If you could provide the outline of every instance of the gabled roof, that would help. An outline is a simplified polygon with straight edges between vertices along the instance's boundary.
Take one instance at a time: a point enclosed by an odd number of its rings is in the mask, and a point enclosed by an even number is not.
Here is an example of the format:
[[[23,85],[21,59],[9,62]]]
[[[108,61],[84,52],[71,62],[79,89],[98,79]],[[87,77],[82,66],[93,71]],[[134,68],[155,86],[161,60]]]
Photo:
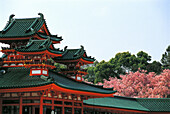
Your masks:
[[[50,52],[54,53],[55,54],[62,54],[63,52],[59,50],[54,49],[50,49],[51,44],[52,46],[52,41],[50,39],[42,40],[34,40],[30,39],[30,40],[26,46],[23,46],[19,48],[14,49],[18,52],[39,52],[47,50]]]
[[[84,100],[84,102],[87,106],[88,105],[107,107],[123,109],[137,110],[142,111],[160,112],[170,112],[170,98],[133,98],[118,96],[114,96],[113,98],[109,97],[103,98],[99,98]]]
[[[1,38],[5,37],[3,38],[8,37],[23,37],[32,35],[39,30],[44,23],[46,21],[43,19],[38,17],[36,18],[28,18],[20,19],[16,19],[12,18],[15,16],[13,15],[11,15],[9,20],[5,28],[1,31],[0,32],[0,36]]]
[[[62,55],[64,56],[60,57],[57,57],[53,59],[55,60],[59,60],[57,61],[64,60],[76,60],[81,58],[87,61],[93,61],[91,62],[95,61],[95,59],[87,56],[86,53],[86,51],[85,51],[83,46],[82,45],[80,49],[67,49],[67,45],[64,49],[64,53]]]
[[[52,71],[49,71],[49,78],[46,80],[43,79],[37,76],[29,76],[30,72],[30,70],[26,68],[22,68],[23,67],[19,68],[9,68],[5,74],[1,74],[0,77],[0,89],[6,89],[23,88],[34,87],[46,85],[54,83],[56,85],[60,87],[72,90],[83,91],[96,93],[107,94],[111,94],[117,92],[112,90],[114,89],[105,89],[101,86],[97,86],[88,84],[83,82],[78,82],[69,78],[68,78],[65,76]]]
[[[63,39],[60,37],[55,36],[57,35],[51,35],[47,27],[43,14],[39,13],[40,17],[32,18],[20,18],[22,19],[12,18],[16,15],[11,15],[8,22],[5,27],[1,32],[0,30],[0,40],[6,38],[8,41],[8,38],[18,38],[29,37],[35,35],[37,32],[37,35],[41,37],[41,38],[45,38],[45,40],[47,36],[50,36],[51,38],[51,40],[56,41],[60,41]],[[42,34],[41,32],[38,32],[44,24],[47,29],[46,33]]]

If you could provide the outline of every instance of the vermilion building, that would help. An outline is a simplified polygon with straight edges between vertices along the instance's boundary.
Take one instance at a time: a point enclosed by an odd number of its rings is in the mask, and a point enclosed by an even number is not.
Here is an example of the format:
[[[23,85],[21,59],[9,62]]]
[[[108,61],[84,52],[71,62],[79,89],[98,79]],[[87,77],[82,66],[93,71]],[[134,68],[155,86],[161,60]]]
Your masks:
[[[49,31],[45,20],[43,14],[39,13],[40,17],[34,18],[27,18],[21,19],[13,18],[15,15],[11,15],[7,24],[4,29],[0,33],[0,42],[4,43],[9,45],[9,47],[2,47],[1,52],[5,54],[1,58],[0,86],[0,114],[86,114],[97,113],[95,114],[103,113],[101,114],[122,113],[168,113],[170,110],[168,106],[170,101],[170,99],[141,99],[129,98],[117,96],[113,97],[115,92],[112,88],[108,89],[98,86],[85,83],[82,80],[82,76],[87,74],[85,70],[81,69],[81,66],[88,64],[92,64],[95,60],[94,58],[88,56],[82,45],[79,49],[67,49],[67,45],[64,50],[56,49],[53,45],[62,42],[62,38],[56,35],[52,35]],[[60,63],[66,65],[68,68],[60,72],[56,72],[52,69],[55,69],[55,63]]]

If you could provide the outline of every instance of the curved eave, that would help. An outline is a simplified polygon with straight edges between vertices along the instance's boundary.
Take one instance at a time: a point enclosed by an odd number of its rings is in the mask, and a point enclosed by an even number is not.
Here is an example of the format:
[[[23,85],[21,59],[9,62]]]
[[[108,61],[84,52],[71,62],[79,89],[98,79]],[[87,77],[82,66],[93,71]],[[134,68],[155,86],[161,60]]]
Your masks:
[[[78,94],[85,95],[97,96],[104,97],[115,97],[112,95],[116,92],[115,91],[108,93],[103,93],[91,91],[87,91],[75,89],[69,88],[64,87],[55,83],[56,84],[52,84],[54,89],[61,91],[62,91],[70,93]]]
[[[60,54],[62,56],[63,53],[59,51],[50,49],[49,47],[47,50],[52,53],[56,54]]]
[[[55,84],[59,87],[63,88],[63,90],[68,91],[70,91],[78,93],[89,92],[90,93],[97,94],[110,95],[112,95],[109,97],[113,97],[113,94],[116,92],[118,91],[114,91],[108,90],[110,91],[106,93],[105,91],[105,93],[103,92],[91,91],[87,90],[89,91],[81,89],[75,89],[70,87],[66,87],[66,86],[60,84],[54,83]],[[58,89],[58,88],[57,87],[57,89]]]
[[[103,85],[97,85],[89,84],[85,82],[81,81],[83,82],[74,81],[76,80],[69,78],[66,77],[68,76],[58,73],[57,73],[53,71],[52,72],[54,73],[61,76],[62,77],[70,80],[74,82],[79,83],[85,84],[85,85],[94,87],[105,90],[111,90],[109,91],[113,92],[113,87],[111,88],[103,88]],[[115,92],[117,92],[116,90]],[[56,77],[56,79],[57,79],[57,78]],[[80,90],[81,90],[81,89],[80,88]]]
[[[82,57],[82,58],[84,61],[93,62],[95,61],[95,59]]]
[[[112,95],[116,92],[109,93],[105,94],[107,93],[100,93],[85,91],[75,90],[63,87],[60,85],[54,84],[56,83],[52,83],[48,82],[50,83],[46,83],[43,85],[30,86],[26,87],[27,86],[23,87],[18,87],[4,88],[5,89],[1,88],[0,91],[0,93],[9,92],[28,92],[35,91],[39,91],[47,89],[50,89],[56,91],[54,90],[68,93],[71,93],[83,95],[93,96],[104,97],[115,97]]]
[[[37,33],[37,34],[40,38],[47,39],[48,39],[49,36],[50,38],[51,40],[55,42],[59,42],[63,40],[63,39],[49,35],[50,36],[44,35],[40,33]]]

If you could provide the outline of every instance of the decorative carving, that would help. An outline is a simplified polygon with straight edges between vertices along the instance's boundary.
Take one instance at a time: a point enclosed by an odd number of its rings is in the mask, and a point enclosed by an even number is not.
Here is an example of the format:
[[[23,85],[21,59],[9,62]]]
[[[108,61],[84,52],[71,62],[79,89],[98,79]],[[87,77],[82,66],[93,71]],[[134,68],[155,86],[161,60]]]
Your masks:
[[[65,46],[64,49],[65,52],[68,46]]]
[[[12,22],[13,18],[15,15],[13,14],[12,13],[9,17],[9,22]]]
[[[44,19],[44,15],[42,13],[38,13],[39,16],[40,14],[41,19]]]

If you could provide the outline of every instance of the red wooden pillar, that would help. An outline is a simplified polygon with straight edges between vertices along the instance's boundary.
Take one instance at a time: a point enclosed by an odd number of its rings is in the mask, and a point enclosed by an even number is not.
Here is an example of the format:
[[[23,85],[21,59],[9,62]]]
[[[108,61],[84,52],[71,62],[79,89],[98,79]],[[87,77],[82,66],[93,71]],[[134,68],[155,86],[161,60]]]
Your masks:
[[[64,107],[64,101],[62,101],[62,114],[66,114],[63,112],[65,112]]]
[[[54,111],[54,98],[52,99],[52,109]],[[53,96],[54,97],[54,96]]]
[[[72,103],[72,114],[74,114],[74,100]]]
[[[32,106],[32,114],[35,114],[35,106]]]
[[[85,114],[83,113],[84,109],[83,106],[83,102],[81,103],[82,105],[81,110],[81,114]]]
[[[20,96],[19,103],[19,114],[22,114],[22,96]]]
[[[40,96],[40,105],[39,110],[39,114],[43,114],[43,96]]]
[[[2,98],[0,98],[0,114],[2,114]]]

